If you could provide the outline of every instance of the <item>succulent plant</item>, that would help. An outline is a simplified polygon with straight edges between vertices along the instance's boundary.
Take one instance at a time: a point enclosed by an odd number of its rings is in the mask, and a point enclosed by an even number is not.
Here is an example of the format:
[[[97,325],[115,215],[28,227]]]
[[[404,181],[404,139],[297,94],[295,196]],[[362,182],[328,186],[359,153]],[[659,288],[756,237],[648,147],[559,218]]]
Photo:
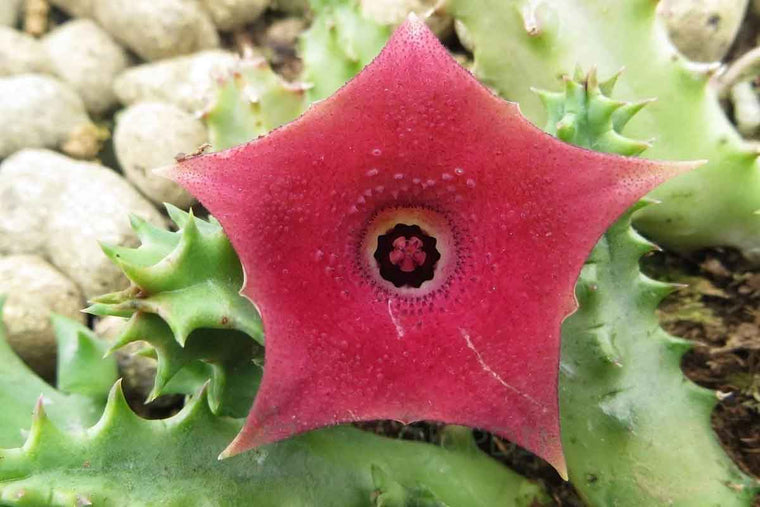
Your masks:
[[[242,420],[216,416],[211,409],[215,402],[208,386],[202,386],[180,413],[164,420],[143,420],[131,411],[123,395],[120,382],[107,389],[116,379],[116,364],[112,358],[102,358],[106,345],[84,327],[61,317],[53,318],[59,344],[59,390],[48,385],[28,369],[6,344],[0,325],[0,402],[7,411],[0,424],[0,504],[25,506],[128,505],[232,505],[391,505],[399,498],[419,498],[450,506],[492,505],[529,506],[548,504],[548,497],[540,487],[492,460],[476,448],[471,437],[455,439],[447,448],[380,437],[357,429],[341,427],[315,432],[220,463],[214,458],[242,427]],[[238,364],[245,362],[246,352],[240,353],[239,330],[198,328],[181,348],[170,327],[155,313],[136,309],[122,342],[142,329],[169,365],[196,351],[211,351],[215,357],[229,358],[239,353]],[[140,221],[143,246],[135,251],[121,250],[115,259],[152,259],[149,251],[175,266],[178,279],[189,265],[173,262],[177,239],[185,238],[184,229],[198,227],[198,218],[172,211],[182,230],[157,237],[159,229],[146,230]],[[209,358],[200,352],[172,380],[185,374],[185,391],[204,371],[188,372],[202,363],[196,357]],[[224,261],[233,274],[241,269],[235,253]],[[194,256],[196,270],[204,266],[209,257]],[[212,241],[193,243],[202,252]],[[161,347],[170,338],[175,346]],[[208,294],[216,298],[219,294],[210,288]],[[241,312],[241,306],[232,306],[232,312]],[[256,386],[248,384],[247,396]],[[253,337],[245,336],[247,342],[254,343]],[[242,310],[241,321],[249,316]]]
[[[382,25],[362,15],[360,5],[354,0],[309,0],[310,6],[315,15],[310,28],[302,34],[300,42],[300,55],[304,63],[303,81],[309,84],[308,95],[310,101],[324,99],[333,93],[355,75],[379,53],[390,35],[390,28]]]
[[[688,381],[680,370],[681,357],[692,346],[689,342],[669,336],[660,328],[654,313],[658,304],[673,288],[645,277],[638,269],[639,257],[655,248],[630,228],[630,212],[606,232],[587,261],[575,289],[580,309],[563,324],[560,384],[560,405],[563,448],[567,459],[570,480],[590,505],[700,505],[749,506],[760,489],[758,482],[742,473],[721,447],[711,426],[711,412],[717,401],[715,394]]]
[[[242,60],[236,71],[229,77],[221,82],[212,103],[203,116],[208,129],[211,147],[215,152],[244,143],[296,118],[306,109],[306,86],[301,84],[288,83],[275,74],[264,59]]]
[[[571,73],[577,64],[586,68],[597,67],[600,73],[609,76],[625,65],[626,71],[618,86],[625,95],[657,99],[632,121],[628,129],[632,136],[657,140],[644,156],[662,159],[707,159],[704,166],[653,191],[650,196],[663,204],[640,209],[634,217],[635,226],[664,247],[684,252],[715,245],[736,247],[752,260],[760,259],[760,180],[757,164],[757,151],[744,143],[724,114],[709,81],[716,65],[695,64],[682,57],[669,42],[665,28],[656,15],[657,2],[646,0],[623,0],[611,7],[609,2],[578,0],[447,0],[445,10],[453,15],[474,45],[475,73],[481,81],[503,96],[520,104],[521,111],[534,123],[543,126],[548,115],[531,88],[557,89],[557,76]]]
[[[0,436],[4,449],[0,449],[0,504],[24,506],[97,506],[188,505],[366,505],[375,500],[378,505],[393,505],[382,499],[399,494],[397,490],[423,491],[441,505],[481,506],[504,505],[525,507],[548,504],[548,498],[541,488],[500,465],[469,444],[448,448],[384,438],[349,427],[330,428],[219,463],[214,457],[240,428],[243,421],[212,415],[205,388],[191,398],[181,412],[164,420],[144,420],[132,412],[123,395],[120,382],[113,385],[99,420],[91,426],[94,408],[76,395],[66,395],[50,387],[24,367],[5,342],[0,325],[0,352],[3,374],[0,378],[0,399],[8,412],[0,421]],[[87,386],[100,386],[106,378],[102,373],[115,367],[113,361],[96,358],[91,352],[103,345],[87,331],[70,322],[56,320],[62,348],[69,348],[66,364],[80,367],[73,373],[90,377]],[[67,385],[79,384],[70,375]],[[18,429],[28,428],[25,440]],[[379,469],[385,475],[378,483]],[[82,344],[74,351],[73,342]]]
[[[113,345],[112,351],[134,341],[147,341],[152,347],[159,363],[154,386],[148,402],[163,394],[177,392],[177,384],[171,386],[171,380],[184,368],[200,369],[210,375],[209,399],[214,414],[241,417],[248,411],[260,377],[260,367],[253,361],[262,354],[263,335],[259,317],[252,303],[238,293],[243,283],[243,272],[234,250],[218,223],[211,217],[207,222],[167,204],[167,210],[180,231],[171,232],[155,226],[135,216],[131,217],[132,225],[141,241],[140,248],[103,246],[105,252],[124,272],[133,284],[128,289],[96,298],[87,310],[94,315],[110,315],[130,318],[127,327]],[[190,390],[198,386],[190,383]]]
[[[400,506],[543,505],[550,502],[542,488],[494,462],[477,449],[467,428],[444,427],[444,447],[391,440],[342,425],[281,439],[326,424],[372,418],[437,419],[485,427],[532,449],[564,472],[591,505],[748,505],[759,488],[722,451],[709,424],[715,396],[685,380],[678,365],[689,344],[663,333],[653,312],[670,287],[642,276],[637,260],[653,247],[630,229],[631,216],[658,217],[657,206],[636,205],[606,231],[584,264],[585,254],[616,216],[654,185],[693,166],[616,157],[572,148],[537,132],[510,104],[497,100],[456,66],[418,20],[409,20],[373,65],[331,98],[314,106],[304,117],[262,139],[216,154],[186,156],[169,174],[195,192],[222,223],[167,207],[179,231],[171,233],[133,217],[131,222],[142,243],[138,248],[103,246],[105,253],[130,277],[131,288],[94,299],[90,313],[130,319],[111,350],[139,340],[150,344],[142,353],[159,361],[152,398],[169,392],[189,395],[183,411],[167,419],[149,422],[133,414],[116,382],[115,363],[89,330],[59,317],[53,321],[60,341],[57,390],[26,369],[0,336],[0,400],[13,416],[0,421],[0,447],[17,447],[0,450],[0,503],[10,505],[354,505]],[[263,61],[247,61],[221,85],[217,100],[205,115],[214,151],[242,144],[296,118],[310,102],[330,95],[375,56],[389,31],[360,15],[355,2],[313,0],[315,22],[302,41],[307,85],[283,83]],[[621,134],[630,120],[635,135],[647,130],[635,116],[649,101],[627,103],[610,98],[618,73],[605,82],[579,72],[565,79],[563,92],[536,92],[547,111],[546,131],[566,142],[605,153],[631,156],[660,147]],[[496,69],[497,53],[481,44],[499,22],[526,31],[514,44],[517,65],[539,57],[553,74],[576,54],[596,56],[601,67],[615,60],[581,43],[561,50],[555,43],[570,32],[556,32],[556,2],[452,2],[451,10],[474,41],[480,73],[503,94],[515,83]],[[661,52],[659,28],[647,31],[651,7],[628,0],[617,11],[569,2],[566,14],[619,28],[620,16]],[[688,112],[690,118],[714,114],[703,86],[676,57],[664,81],[652,94],[680,86],[708,112]],[[731,231],[688,230],[688,239],[674,244],[686,250],[716,239],[753,253],[749,219]],[[715,171],[708,166],[674,181],[698,185],[683,203],[704,192]],[[543,117],[520,83],[518,98],[534,120]],[[580,269],[575,295],[579,310],[563,322],[560,359],[558,325],[574,305],[571,288]],[[727,136],[724,160],[741,159],[737,144]],[[238,434],[224,456],[258,447],[219,463],[213,458]],[[260,389],[264,339],[260,310],[267,332],[266,372]],[[685,114],[678,99],[659,119]],[[702,211],[688,210],[676,219],[692,225]],[[723,135],[720,124],[702,136]],[[727,224],[732,210],[712,223]],[[557,364],[560,360],[558,408],[556,397]],[[253,405],[247,424],[239,420]]]
[[[640,202],[606,231],[587,260],[575,288],[579,309],[563,323],[560,374],[560,405],[562,441],[571,481],[590,505],[749,505],[759,489],[759,484],[742,473],[721,447],[712,428],[710,415],[717,401],[715,394],[686,380],[680,369],[681,356],[692,346],[689,342],[667,335],[658,325],[654,309],[674,287],[647,278],[639,271],[639,258],[656,247],[635,233],[630,224],[632,213],[652,203]],[[585,77],[579,70],[573,78],[565,77],[565,93],[538,92],[550,114],[546,130],[578,146],[614,153],[630,153],[644,150],[646,144],[623,136],[622,129],[633,114],[640,110],[646,101],[629,102],[615,101],[609,97],[619,72],[599,83],[594,69]]]
[[[298,120],[254,142],[219,153],[185,158],[168,174],[192,193],[222,222],[248,274],[243,292],[261,309],[267,329],[266,370],[246,428],[227,451],[228,455],[328,424],[382,418],[406,421],[429,419],[486,428],[521,444],[565,471],[559,439],[556,387],[560,321],[573,309],[572,285],[587,254],[602,231],[639,196],[666,178],[687,170],[694,164],[661,164],[594,153],[555,141],[525,121],[513,105],[497,99],[457,64],[420,20],[409,19],[374,62],[330,99],[315,105]]]
[[[5,340],[4,330],[0,320],[0,377],[3,387],[0,391],[0,404],[5,412],[0,421],[0,447],[11,447],[19,445],[25,440],[23,434],[30,426],[29,416],[38,400],[46,407],[52,420],[66,430],[80,430],[93,424],[102,412],[108,392],[117,375],[115,361],[100,359],[105,350],[103,343],[82,325],[60,316],[53,316],[53,322],[58,341],[58,389],[52,387],[34,374],[13,351]],[[0,316],[4,298],[0,295]]]

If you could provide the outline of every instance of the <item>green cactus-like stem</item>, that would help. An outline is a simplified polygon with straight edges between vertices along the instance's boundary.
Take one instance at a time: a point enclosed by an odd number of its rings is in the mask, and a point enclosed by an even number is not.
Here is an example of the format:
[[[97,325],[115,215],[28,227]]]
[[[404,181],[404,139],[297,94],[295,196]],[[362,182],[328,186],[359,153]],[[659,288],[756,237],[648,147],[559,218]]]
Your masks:
[[[357,0],[309,0],[314,17],[310,28],[302,34],[300,41],[300,55],[303,61],[304,68],[302,80],[310,86],[307,93],[310,101],[325,99],[356,74],[378,54],[390,35],[390,28],[379,24],[363,16]]]
[[[604,0],[448,0],[447,11],[463,23],[474,44],[475,72],[482,81],[504,97],[519,103],[524,114],[539,126],[548,118],[538,98],[530,90],[531,85],[550,90],[557,88],[557,76],[570,73],[578,63],[586,68],[597,66],[601,74],[608,75],[625,66],[625,73],[618,86],[626,96],[653,97],[657,99],[630,123],[629,132],[636,137],[655,138],[656,144],[645,153],[647,157],[672,160],[705,159],[709,162],[693,172],[666,183],[651,194],[661,205],[643,208],[635,217],[635,225],[660,244],[679,251],[689,251],[707,246],[722,245],[737,247],[751,259],[760,259],[760,197],[760,172],[757,167],[757,152],[745,145],[725,116],[709,84],[709,68],[688,62],[670,45],[665,29],[654,13],[658,2],[650,0],[622,0],[614,3]]]
[[[620,73],[615,74],[604,82],[598,82],[595,69],[591,70],[585,77],[578,67],[573,78],[564,76],[565,88],[563,92],[552,92],[541,90],[532,90],[538,95],[547,111],[548,119],[544,130],[566,142],[602,152],[632,156],[637,155],[651,147],[650,143],[629,138],[621,134],[622,130],[636,113],[651,101],[628,102],[610,99],[610,95]]]
[[[710,505],[733,506],[750,505],[757,483],[742,473],[721,448],[711,427],[710,414],[717,400],[713,393],[686,380],[680,369],[680,360],[690,343],[668,336],[659,326],[654,309],[673,287],[647,278],[639,272],[639,257],[655,248],[630,227],[631,214],[646,206],[643,202],[617,221],[603,236],[588,259],[575,288],[579,309],[564,322],[562,332],[560,395],[562,441],[571,482],[592,505],[638,506],[643,505]],[[565,78],[565,93],[537,92],[549,111],[548,131],[574,144],[611,153],[634,154],[646,148],[646,144],[625,137],[621,130],[646,102],[622,102],[609,99],[617,75],[599,84],[594,70],[586,77]]]
[[[34,506],[63,506],[92,505],[103,506],[194,505],[257,506],[308,505],[331,506],[369,505],[373,498],[382,497],[390,484],[413,491],[424,491],[440,505],[457,506],[530,506],[546,504],[548,499],[537,486],[506,469],[483,454],[441,448],[430,445],[383,438],[348,427],[338,427],[314,432],[220,462],[215,457],[240,428],[241,421],[217,417],[210,413],[205,392],[191,400],[180,413],[168,419],[155,421],[141,419],[130,410],[117,383],[112,390],[103,416],[95,426],[84,431],[70,433],[61,430],[47,417],[41,403],[36,406],[31,432],[23,447],[0,451],[0,501],[5,505]],[[376,485],[377,469],[385,473],[383,484]]]
[[[116,360],[102,358],[107,349],[106,344],[101,340],[89,329],[65,317],[58,315],[51,315],[52,321],[57,343],[57,374],[56,383],[58,390],[67,393],[80,395],[100,402],[99,409],[105,403],[106,397],[113,383],[119,375]]]
[[[219,462],[215,457],[240,430],[243,420],[214,416],[206,386],[175,416],[161,420],[144,420],[131,411],[117,382],[107,395],[99,389],[116,377],[115,360],[101,358],[105,345],[85,327],[58,316],[53,320],[60,344],[59,383],[74,392],[86,392],[93,396],[61,393],[46,384],[22,363],[6,343],[0,324],[0,403],[5,411],[0,421],[0,505],[36,507],[75,507],[90,505],[106,507],[163,505],[170,506],[203,505],[247,506],[316,505],[325,506],[394,505],[381,500],[402,491],[409,498],[435,499],[435,505],[488,507],[494,505],[522,507],[548,505],[548,497],[539,486],[510,471],[475,449],[474,441],[441,447],[384,438],[349,427],[338,427],[312,433]],[[212,330],[228,339],[206,340],[220,361],[237,350],[227,330]],[[169,329],[156,315],[142,314]],[[197,347],[194,334],[185,347]],[[383,481],[377,482],[378,470],[383,471]]]
[[[216,97],[203,116],[207,126],[212,150],[218,151],[247,142],[295,118],[305,110],[307,105],[305,85],[285,82],[275,74],[264,59],[241,61],[238,69],[229,77],[219,84]]]
[[[53,420],[62,427],[73,430],[84,428],[94,423],[102,411],[108,391],[108,387],[117,379],[115,360],[101,360],[105,350],[102,343],[88,329],[64,317],[56,316],[53,322],[59,345],[58,356],[58,382],[60,389],[54,388],[35,375],[12,350],[5,340],[3,327],[0,320],[0,405],[3,414],[0,418],[0,447],[10,447],[20,445],[24,440],[22,433],[30,427],[29,415],[34,407],[35,400],[41,397]],[[3,299],[0,295],[0,317],[2,314]]]
[[[251,302],[238,293],[243,286],[243,271],[237,256],[218,223],[211,217],[206,221],[168,205],[168,212],[180,231],[172,232],[158,228],[136,217],[132,217],[132,225],[141,241],[139,249],[105,246],[104,250],[132,281],[132,286],[126,290],[96,298],[87,311],[97,315],[110,315],[129,318],[129,324],[113,344],[112,351],[134,341],[145,341],[151,345],[158,361],[157,373],[148,402],[161,395],[197,387],[195,382],[172,381],[184,368],[211,379],[209,398],[213,413],[240,418],[247,414],[260,379],[261,371],[255,360],[262,356],[263,333],[259,316]]]
[[[757,482],[742,474],[721,447],[711,427],[710,416],[717,399],[714,393],[693,384],[684,377],[680,369],[681,356],[691,347],[689,343],[669,336],[659,326],[654,312],[658,304],[673,288],[647,278],[639,270],[638,263],[641,256],[655,248],[630,228],[630,212],[609,229],[597,245],[584,267],[576,288],[579,310],[565,321],[562,332],[560,395],[562,438],[571,482],[591,504],[627,506],[658,505],[692,506],[696,505],[749,506],[757,490]]]
[[[356,0],[323,1],[312,0],[310,4],[314,15],[310,28],[303,33],[299,41],[300,56],[303,62],[303,70],[300,83],[288,83],[275,74],[264,59],[244,60],[229,77],[220,81],[216,95],[203,116],[207,126],[212,150],[218,151],[247,142],[297,117],[314,101],[326,98],[356,74],[378,54],[390,35],[390,29],[363,16]]]
[[[443,502],[439,501],[431,491],[427,488],[418,486],[410,488],[405,486],[394,480],[390,476],[386,470],[374,464],[371,468],[372,478],[375,490],[373,497],[375,507],[405,507],[411,505],[422,507],[448,507]]]
[[[180,345],[169,327],[162,318],[155,314],[139,312],[131,317],[126,328],[112,346],[113,351],[131,342],[144,341],[152,345],[158,363],[154,386],[147,401],[151,401],[160,395],[178,392],[189,394],[207,379],[211,379],[208,396],[212,412],[218,415],[242,417],[248,413],[261,378],[261,364],[263,360],[263,349],[244,333],[217,329],[201,329],[193,333],[184,345]],[[177,382],[171,383],[183,369],[192,369],[196,374],[194,383],[186,376],[183,389]],[[198,372],[199,362],[207,364],[207,368]]]
[[[264,341],[259,317],[253,305],[238,293],[243,284],[243,271],[236,254],[220,226],[211,216],[208,222],[167,204],[168,213],[181,231],[171,232],[158,228],[136,217],[131,217],[133,227],[142,244],[136,249],[104,245],[104,250],[111,260],[120,267],[133,284],[127,290],[95,298],[87,311],[98,316],[109,315],[128,317],[137,312],[153,313],[166,320],[180,346],[185,343],[192,332],[202,328],[235,330],[247,334],[260,343]]]

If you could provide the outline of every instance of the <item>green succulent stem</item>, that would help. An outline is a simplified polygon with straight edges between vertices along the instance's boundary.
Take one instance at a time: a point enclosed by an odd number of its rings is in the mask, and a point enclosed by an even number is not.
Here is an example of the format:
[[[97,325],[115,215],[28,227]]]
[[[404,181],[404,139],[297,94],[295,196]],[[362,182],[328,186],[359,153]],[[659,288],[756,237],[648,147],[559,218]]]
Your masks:
[[[102,418],[91,428],[75,432],[63,431],[48,417],[42,403],[37,403],[29,436],[21,448],[0,450],[0,501],[5,505],[32,506],[146,506],[159,504],[170,506],[201,505],[249,506],[313,505],[328,506],[368,505],[391,488],[411,491],[411,497],[440,498],[440,503],[427,505],[472,506],[531,506],[548,504],[548,497],[537,487],[482,454],[463,453],[425,444],[383,438],[349,427],[337,427],[314,432],[221,462],[214,458],[242,426],[239,420],[216,417],[210,410],[205,389],[191,399],[181,412],[168,419],[154,421],[141,419],[130,410],[118,382],[112,389]],[[376,470],[384,470],[383,483],[376,486]]]
[[[94,423],[102,411],[110,385],[117,379],[116,366],[114,359],[101,360],[104,350],[102,343],[90,330],[71,320],[59,316],[54,318],[54,327],[59,340],[58,361],[58,381],[60,388],[56,389],[48,384],[31,371],[27,365],[16,355],[6,341],[1,317],[0,322],[0,405],[4,413],[0,420],[0,448],[17,446],[24,442],[24,433],[29,429],[31,421],[29,417],[38,399],[47,407],[51,419],[63,428],[70,430],[84,429]],[[0,294],[0,317],[5,298]]]
[[[392,33],[390,28],[379,24],[363,16],[359,4],[356,0],[339,0],[335,1],[309,0],[314,17],[310,28],[302,34],[300,42],[300,55],[304,64],[302,80],[310,86],[307,92],[309,101],[320,100],[328,97],[355,75],[378,54]]]
[[[751,260],[760,260],[760,215],[755,213],[760,207],[760,173],[757,166],[757,151],[744,142],[727,119],[716,98],[710,79],[717,66],[692,63],[681,56],[668,40],[666,29],[656,15],[657,2],[648,0],[623,0],[613,3],[603,0],[447,0],[445,9],[461,23],[474,46],[474,72],[481,81],[505,98],[519,103],[523,114],[538,125],[544,125],[549,117],[538,96],[531,92],[531,86],[549,90],[558,89],[557,76],[569,74],[578,63],[586,68],[597,67],[602,74],[609,75],[625,67],[625,76],[617,81],[619,90],[629,97],[653,97],[657,99],[631,121],[627,131],[633,136],[657,141],[644,155],[649,158],[671,160],[708,160],[705,165],[658,188],[650,196],[663,204],[641,208],[634,216],[634,225],[659,244],[675,251],[688,252],[709,246],[730,246],[738,248]]]
[[[649,279],[639,271],[640,257],[656,248],[631,228],[631,217],[649,204],[641,202],[609,228],[588,257],[575,288],[579,309],[563,323],[560,374],[560,405],[562,440],[571,482],[591,505],[608,506],[670,505],[687,506],[698,505],[749,506],[758,488],[757,482],[742,473],[725,453],[712,430],[710,415],[717,401],[715,394],[688,381],[680,370],[681,356],[692,347],[689,342],[670,336],[661,329],[654,312],[662,299],[673,290],[673,286]],[[549,122],[546,130],[568,142],[599,151],[628,155],[642,152],[646,144],[625,137],[621,130],[647,102],[623,102],[610,99],[619,72],[606,81],[598,82],[594,68],[585,76],[578,70],[573,78],[566,77],[564,93],[537,92],[548,109]]]
[[[261,377],[263,331],[259,315],[251,302],[240,294],[244,276],[238,257],[221,227],[213,217],[203,220],[167,204],[167,211],[179,230],[172,232],[156,227],[136,217],[131,217],[132,225],[142,244],[137,248],[104,246],[104,251],[124,272],[132,283],[128,289],[96,298],[87,311],[98,316],[111,315],[130,319],[127,325],[112,347],[112,351],[134,341],[145,341],[151,345],[158,362],[154,386],[146,401],[151,401],[160,395],[179,391],[189,395],[199,387],[198,381],[210,380],[209,398],[213,412],[218,415],[242,417],[248,412]],[[184,369],[193,373],[180,381],[171,382]]]

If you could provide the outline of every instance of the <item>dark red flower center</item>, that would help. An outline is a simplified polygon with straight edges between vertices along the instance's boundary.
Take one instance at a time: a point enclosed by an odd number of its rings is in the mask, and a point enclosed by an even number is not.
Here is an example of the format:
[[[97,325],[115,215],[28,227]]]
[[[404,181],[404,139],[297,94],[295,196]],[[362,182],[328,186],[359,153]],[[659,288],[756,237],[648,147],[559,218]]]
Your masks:
[[[423,264],[427,256],[422,248],[423,242],[416,236],[412,236],[411,238],[399,237],[393,243],[394,250],[389,255],[391,263],[397,266],[404,272],[412,272],[417,267]]]
[[[437,242],[436,238],[429,235],[417,225],[409,225],[400,223],[378,237],[376,250],[374,256],[377,262],[382,278],[392,283],[396,287],[409,287],[418,288],[425,282],[433,279],[437,263],[441,256],[436,247]]]

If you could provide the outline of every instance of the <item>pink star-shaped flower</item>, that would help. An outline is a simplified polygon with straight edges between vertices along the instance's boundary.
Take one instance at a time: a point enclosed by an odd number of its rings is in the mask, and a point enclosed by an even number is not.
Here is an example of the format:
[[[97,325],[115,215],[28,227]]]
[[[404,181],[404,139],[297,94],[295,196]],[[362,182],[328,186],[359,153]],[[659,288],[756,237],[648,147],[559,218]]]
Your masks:
[[[329,99],[316,104],[299,119],[259,139],[233,149],[183,160],[169,174],[192,193],[219,219],[241,259],[247,277],[243,291],[260,309],[267,341],[264,377],[246,425],[224,454],[230,455],[322,426],[371,419],[434,420],[486,429],[526,447],[564,472],[557,399],[560,323],[575,307],[573,286],[587,255],[607,227],[632,203],[665,179],[691,168],[693,164],[669,164],[600,154],[567,145],[537,129],[521,116],[516,105],[497,98],[458,65],[421,22],[410,18],[396,33],[374,62]]]

